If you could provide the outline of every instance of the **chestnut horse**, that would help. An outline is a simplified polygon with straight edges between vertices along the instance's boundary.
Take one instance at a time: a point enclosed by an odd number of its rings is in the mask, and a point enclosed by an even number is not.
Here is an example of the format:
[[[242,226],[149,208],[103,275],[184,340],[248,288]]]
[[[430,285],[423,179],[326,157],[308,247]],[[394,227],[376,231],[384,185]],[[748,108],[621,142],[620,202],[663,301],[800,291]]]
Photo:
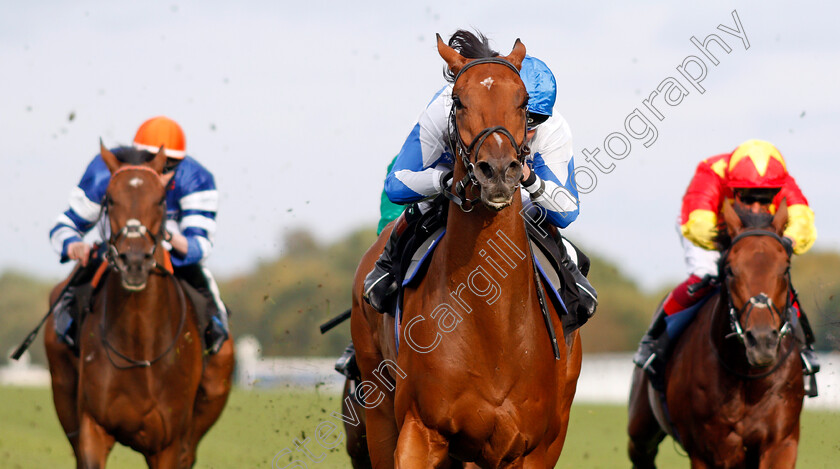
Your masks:
[[[723,212],[731,243],[720,259],[721,290],[708,300],[679,340],[666,371],[665,407],[661,406],[659,393],[650,386],[646,374],[638,367],[634,372],[629,411],[629,454],[635,468],[653,468],[657,447],[667,432],[680,442],[689,455],[692,468],[795,468],[799,435],[799,422],[804,396],[799,346],[790,330],[796,314],[790,303],[790,255],[781,237],[787,221],[787,204],[783,201],[775,215],[746,213],[726,203]]]
[[[351,328],[363,381],[359,387],[364,411],[364,422],[370,461],[354,460],[355,467],[396,468],[504,467],[551,468],[558,460],[566,435],[569,413],[581,365],[581,344],[577,331],[560,338],[556,359],[541,309],[529,247],[518,185],[525,155],[526,113],[528,94],[518,72],[526,50],[518,39],[507,57],[467,59],[437,37],[437,49],[455,76],[453,92],[454,130],[460,161],[455,164],[452,197],[462,204],[451,201],[444,235],[432,256],[426,277],[415,287],[404,290],[398,354],[395,339],[395,318],[375,312],[362,298],[364,280],[383,248],[392,228],[387,228],[362,259],[354,280]],[[505,264],[499,253],[495,260],[503,272],[495,273],[486,258],[492,246],[501,247],[514,265]],[[555,330],[562,331],[560,317],[549,302],[548,319]],[[464,201],[464,193],[481,194],[475,201]],[[360,426],[346,426],[353,435]]]
[[[81,326],[78,358],[58,339],[50,318],[46,327],[45,342],[52,380],[54,402],[60,422],[74,450],[78,468],[104,468],[108,454],[116,441],[143,453],[150,468],[188,468],[194,464],[198,442],[218,418],[227,400],[233,364],[232,342],[228,341],[212,359],[212,364],[204,362],[196,312],[172,273],[163,268],[169,261],[162,245],[166,215],[166,186],[174,173],[162,175],[166,157],[162,148],[150,163],[125,163],[101,145],[101,156],[112,174],[103,205],[110,223],[111,235],[108,245],[109,272],[102,277],[103,282],[93,300],[91,312]],[[64,284],[53,289],[51,305]],[[130,156],[139,160],[143,156],[138,152]]]

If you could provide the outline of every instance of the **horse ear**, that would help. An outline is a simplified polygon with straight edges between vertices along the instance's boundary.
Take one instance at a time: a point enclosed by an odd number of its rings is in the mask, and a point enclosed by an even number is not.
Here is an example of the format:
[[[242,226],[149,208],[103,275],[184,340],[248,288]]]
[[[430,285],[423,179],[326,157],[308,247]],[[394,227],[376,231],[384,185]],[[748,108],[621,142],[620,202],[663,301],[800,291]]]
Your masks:
[[[447,64],[449,69],[456,75],[467,62],[468,59],[465,58],[453,48],[449,46],[444,42],[439,34],[437,34],[437,45],[439,53]]]
[[[776,211],[772,221],[772,225],[777,234],[781,236],[783,233],[787,224],[788,218],[788,207],[787,200],[783,199]]]
[[[100,137],[100,154],[107,167],[112,174],[118,170],[120,163],[116,156],[107,149],[104,145]]]
[[[743,228],[743,223],[740,217],[734,208],[732,201],[726,200],[723,205],[723,214],[729,236],[733,239]]]
[[[164,174],[163,174],[159,176],[160,180],[165,188],[167,187],[171,180],[174,176],[175,172],[171,170],[171,172]]]
[[[506,57],[503,58],[508,61],[518,69],[521,69],[522,60],[523,60],[526,54],[526,49],[523,43],[517,38],[511,53]]]
[[[152,169],[154,169],[157,173],[162,174],[165,166],[167,157],[166,158],[165,150],[162,144],[157,154],[149,163]]]

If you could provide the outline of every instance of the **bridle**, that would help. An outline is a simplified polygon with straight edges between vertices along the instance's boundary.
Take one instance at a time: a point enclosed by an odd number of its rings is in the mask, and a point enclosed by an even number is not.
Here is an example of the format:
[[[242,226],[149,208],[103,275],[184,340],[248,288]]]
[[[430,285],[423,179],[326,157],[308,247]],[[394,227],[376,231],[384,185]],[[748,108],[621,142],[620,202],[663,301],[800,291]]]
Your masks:
[[[727,291],[727,302],[730,332],[723,338],[728,339],[736,336],[740,343],[746,346],[747,342],[746,334],[739,318],[743,317],[746,322],[756,308],[766,308],[783,322],[778,330],[780,342],[786,335],[792,334],[791,316],[794,312],[791,300],[790,289],[791,283],[789,266],[785,273],[787,283],[786,302],[783,309],[779,309],[769,296],[765,293],[761,292],[749,298],[740,309],[736,309],[733,303],[730,285],[732,278],[731,269],[728,268],[728,255],[737,242],[747,237],[762,236],[769,237],[779,242],[785,249],[789,260],[792,253],[792,247],[774,232],[761,229],[755,229],[740,233],[732,240],[729,246],[722,254],[719,266],[719,276]],[[718,352],[719,360],[727,370],[743,378],[756,379],[770,375],[782,364],[794,348],[790,347],[771,369],[760,374],[753,374],[747,375],[737,372],[729,367]]]
[[[123,227],[116,232],[111,234],[108,241],[108,249],[106,255],[106,259],[111,266],[121,272],[125,272],[126,264],[126,257],[116,246],[121,238],[132,238],[145,237],[151,241],[152,245],[151,249],[144,254],[145,263],[150,270],[158,266],[154,256],[160,241],[165,240],[165,219],[161,223],[157,233],[153,233],[137,219],[129,219]],[[129,170],[139,170],[151,172],[157,177],[158,173],[149,167],[132,165],[122,167],[112,175],[112,179],[120,173]],[[106,193],[102,206],[102,213],[107,216],[113,199]],[[164,194],[158,205],[162,207],[165,218],[166,211],[166,195]]]
[[[514,137],[510,131],[501,125],[485,128],[476,135],[470,143],[466,144],[462,138],[457,125],[456,112],[460,101],[453,95],[453,101],[450,111],[447,132],[450,147],[460,155],[463,164],[467,172],[463,179],[455,183],[455,195],[448,190],[444,189],[443,194],[457,205],[465,212],[472,211],[476,203],[481,201],[480,197],[468,198],[466,192],[466,186],[471,183],[473,188],[481,187],[475,176],[472,155],[478,154],[480,148],[489,136],[495,133],[500,133],[510,140],[517,153],[517,159],[521,164],[525,164],[525,159],[531,151],[526,142],[527,126],[523,124],[523,136],[521,145],[517,145]],[[453,82],[453,87],[461,75],[469,69],[477,65],[486,64],[494,64],[503,65],[514,71],[518,78],[520,72],[516,67],[506,60],[496,57],[477,59],[467,64],[458,72]],[[442,186],[445,187],[451,175],[446,174]],[[527,112],[524,119],[527,125]],[[453,139],[452,130],[454,130],[455,139]]]
[[[183,288],[179,285],[172,272],[157,263],[154,256],[157,248],[161,241],[165,239],[166,193],[158,203],[162,209],[164,218],[157,233],[153,233],[137,219],[129,219],[123,227],[115,233],[111,233],[108,243],[108,249],[106,256],[108,263],[119,272],[123,272],[126,267],[125,257],[116,246],[117,242],[124,237],[129,238],[145,237],[153,243],[150,251],[144,254],[145,261],[150,271],[156,270],[171,278],[178,293],[180,309],[180,318],[177,331],[167,348],[151,360],[140,360],[129,357],[115,348],[107,338],[105,320],[107,316],[103,310],[100,323],[100,339],[107,357],[113,366],[118,369],[144,368],[149,367],[163,358],[173,349],[185,325],[186,313],[186,300]],[[150,167],[132,165],[123,167],[112,174],[112,180],[119,173],[129,170],[138,170],[152,172],[156,178],[160,175]],[[108,208],[112,200],[107,193],[101,207],[104,215],[108,215]],[[127,365],[119,365],[113,360],[112,353],[129,363]],[[104,288],[103,297],[103,303],[107,309],[107,296],[108,290]]]

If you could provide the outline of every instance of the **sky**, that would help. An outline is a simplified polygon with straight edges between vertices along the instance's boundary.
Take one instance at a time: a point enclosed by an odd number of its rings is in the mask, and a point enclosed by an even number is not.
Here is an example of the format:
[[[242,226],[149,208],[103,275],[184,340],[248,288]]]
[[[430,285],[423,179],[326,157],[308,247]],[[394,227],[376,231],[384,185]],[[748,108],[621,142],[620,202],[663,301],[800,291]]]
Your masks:
[[[352,230],[375,226],[385,167],[400,148],[421,110],[443,84],[443,62],[434,46],[436,32],[446,38],[459,28],[478,28],[503,55],[509,52],[516,38],[553,69],[559,87],[555,112],[563,115],[572,129],[576,164],[587,167],[598,180],[586,180],[580,215],[565,234],[586,250],[609,258],[649,290],[679,281],[686,274],[675,226],[683,193],[699,161],[732,150],[745,139],[758,138],[775,142],[815,212],[819,236],[815,249],[840,251],[840,217],[834,216],[838,200],[840,97],[840,34],[835,24],[840,6],[829,2],[582,2],[530,1],[515,7],[503,1],[396,2],[178,1],[112,2],[101,0],[67,2],[37,1],[0,4],[0,168],[3,225],[0,229],[0,271],[14,269],[57,278],[69,271],[49,246],[48,233],[102,139],[109,146],[129,144],[139,124],[160,113],[176,119],[186,131],[188,152],[214,173],[221,197],[215,248],[208,265],[221,279],[241,274],[282,254],[284,234],[302,228],[311,229],[322,242],[334,242]],[[669,77],[681,83],[689,93],[675,106],[654,97],[661,121],[642,103]],[[656,139],[630,137],[624,120],[637,109],[656,129]],[[710,44],[716,66],[690,40],[701,41],[716,33],[731,51]],[[704,64],[705,76],[696,88],[676,69],[687,60],[684,72],[699,77],[701,69],[692,56]],[[606,155],[605,138],[619,157],[623,149],[617,131],[632,145],[620,160]],[[583,157],[596,151],[606,174]],[[738,29],[732,11],[741,23],[745,40],[725,31]],[[638,132],[643,122],[637,118],[630,127]]]

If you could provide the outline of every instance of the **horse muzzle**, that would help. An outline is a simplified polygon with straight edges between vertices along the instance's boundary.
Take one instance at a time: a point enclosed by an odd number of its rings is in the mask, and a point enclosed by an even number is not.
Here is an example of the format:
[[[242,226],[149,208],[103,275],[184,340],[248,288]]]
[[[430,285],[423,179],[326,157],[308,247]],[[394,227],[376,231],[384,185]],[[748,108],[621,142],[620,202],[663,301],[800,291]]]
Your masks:
[[[122,287],[128,291],[136,292],[145,289],[148,278],[151,271],[155,264],[154,258],[151,254],[143,253],[130,252],[128,253],[121,253],[115,257],[114,262],[115,266],[120,274]]]
[[[494,210],[499,211],[510,205],[518,184],[522,175],[522,165],[516,160],[496,160],[492,161],[481,161],[476,164],[474,173],[481,189],[481,199],[484,205]]]
[[[773,328],[767,327],[761,328],[752,328],[745,331],[745,339],[746,357],[750,366],[761,368],[770,366],[774,364],[778,358],[781,339],[779,331]]]

